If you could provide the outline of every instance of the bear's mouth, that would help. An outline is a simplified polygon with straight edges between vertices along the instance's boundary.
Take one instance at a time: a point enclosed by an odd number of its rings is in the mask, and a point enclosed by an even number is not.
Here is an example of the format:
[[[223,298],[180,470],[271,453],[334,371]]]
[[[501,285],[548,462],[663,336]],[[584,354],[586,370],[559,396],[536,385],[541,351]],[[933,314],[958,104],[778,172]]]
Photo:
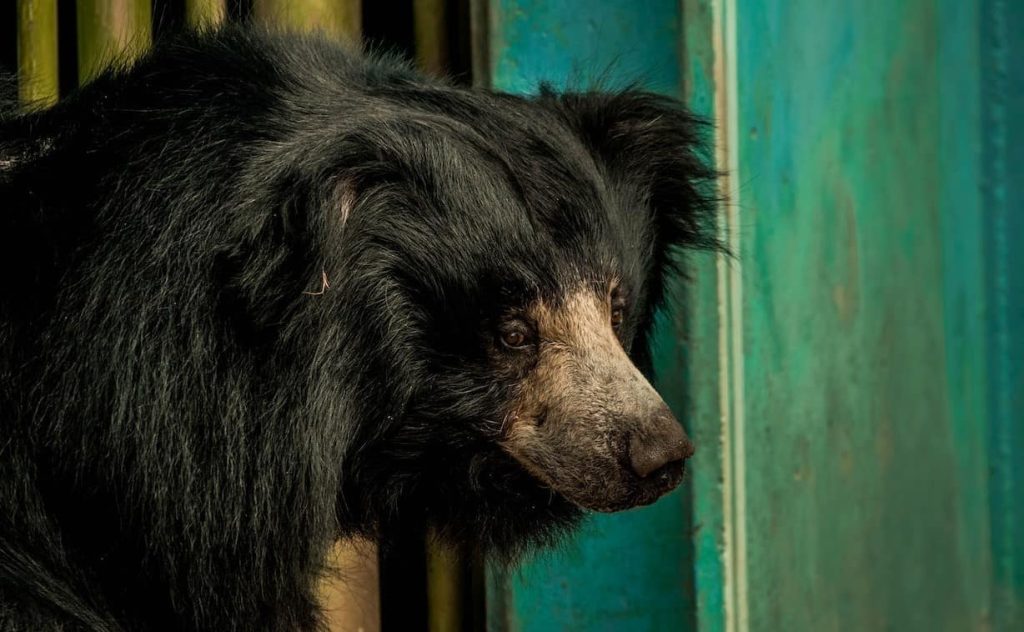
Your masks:
[[[625,508],[649,505],[675,489],[682,481],[685,475],[685,460],[678,460],[665,465],[646,477],[639,480],[636,490],[631,496],[631,504]]]
[[[551,471],[513,453],[511,455],[530,477],[579,508],[604,513],[612,513],[652,504],[679,486],[685,475],[685,459],[674,460],[643,477],[639,476],[627,463],[628,457],[615,459],[593,456],[561,461],[559,470]],[[593,468],[596,461],[608,466],[600,470]],[[567,472],[585,472],[580,476],[566,475]]]
[[[568,497],[570,501],[585,509],[607,513],[621,511],[652,504],[676,488],[684,478],[685,463],[681,460],[666,465],[651,475],[642,479],[627,470],[622,471],[622,475],[626,482],[621,493],[603,494],[584,494],[576,498]]]

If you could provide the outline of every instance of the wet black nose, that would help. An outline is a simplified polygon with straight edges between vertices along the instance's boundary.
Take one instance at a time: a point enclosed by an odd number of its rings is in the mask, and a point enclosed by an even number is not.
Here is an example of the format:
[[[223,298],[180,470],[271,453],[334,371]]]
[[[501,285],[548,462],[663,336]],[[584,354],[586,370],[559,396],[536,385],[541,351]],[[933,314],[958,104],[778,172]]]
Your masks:
[[[629,449],[630,462],[635,474],[644,479],[667,465],[680,462],[693,455],[694,447],[675,418],[666,412],[650,422],[640,431],[634,432],[630,438]]]

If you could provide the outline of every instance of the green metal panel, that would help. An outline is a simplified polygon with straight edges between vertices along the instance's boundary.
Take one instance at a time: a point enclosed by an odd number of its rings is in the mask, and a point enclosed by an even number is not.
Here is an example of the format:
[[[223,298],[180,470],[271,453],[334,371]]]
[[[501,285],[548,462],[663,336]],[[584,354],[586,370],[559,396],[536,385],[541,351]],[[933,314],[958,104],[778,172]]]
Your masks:
[[[545,553],[508,575],[493,569],[489,578],[488,605],[490,630],[665,630],[689,627],[694,618],[687,494],[685,490],[674,493],[650,507],[609,516],[593,516],[580,534],[557,551]],[[675,0],[589,2],[577,0],[556,3],[526,0],[492,0],[476,7],[486,9],[487,75],[496,89],[532,93],[540,80],[579,88],[600,77],[613,86],[643,79],[650,87],[675,96],[681,96],[679,55],[681,38],[680,4]],[[676,413],[683,417],[685,402],[685,359],[680,342],[685,325],[680,308],[661,315],[654,358],[658,387]]]
[[[985,603],[976,590],[990,571],[986,547],[964,547],[987,526],[985,514],[968,509],[986,491],[973,471],[963,475],[960,455],[984,454],[983,427],[956,428],[946,376],[940,199],[941,170],[938,140],[938,18],[934,1],[823,3],[806,0],[737,3],[739,176],[753,179],[742,195],[745,387],[749,616],[752,630],[826,630],[837,629],[966,630],[985,626]]]
[[[977,215],[984,220],[979,249],[985,264],[985,336],[983,340],[986,358],[990,484],[989,488],[993,575],[992,620],[996,629],[1024,630],[1024,251],[1019,244],[1024,233],[1024,40],[1024,3],[1005,0],[984,0],[980,5],[978,48],[980,57],[979,90],[982,114],[975,133],[982,142],[969,145],[981,151],[979,171],[982,195]]]
[[[723,165],[733,169],[729,213],[738,260],[720,268],[714,291],[704,275],[695,294],[697,336],[693,351],[697,435],[721,432],[723,484],[707,481],[696,488],[694,520],[721,530],[696,539],[699,626],[705,630],[1020,629],[1022,530],[1022,314],[1024,262],[1005,245],[1021,235],[1022,132],[1021,5],[997,0],[979,3],[927,0],[824,3],[807,0],[685,1],[691,103],[702,103],[720,119]],[[721,379],[700,380],[696,375],[713,354],[706,336],[717,323]]]
[[[962,496],[960,542],[961,551],[978,551],[984,561],[975,572],[986,574],[974,577],[969,602],[982,609],[992,593],[990,546],[990,530],[984,522],[989,512],[989,494],[983,493],[988,479],[988,455],[984,441],[988,408],[985,395],[988,381],[985,344],[986,330],[985,265],[983,241],[985,216],[982,198],[982,164],[979,144],[982,108],[980,83],[981,25],[980,3],[967,3],[945,0],[940,3],[937,21],[937,67],[943,70],[937,88],[938,125],[937,134],[939,150],[936,167],[943,177],[937,179],[942,227],[946,365],[952,441],[963,448],[956,450],[957,471],[970,488],[980,492]]]
[[[724,554],[725,516],[723,510],[723,455],[722,430],[723,412],[721,372],[727,367],[723,361],[720,337],[725,320],[720,299],[720,274],[728,269],[732,262],[727,256],[698,253],[691,256],[688,264],[693,271],[685,313],[688,335],[683,340],[687,364],[685,372],[691,399],[689,431],[699,449],[692,472],[693,572],[696,629],[715,631],[724,630],[726,602],[725,563]],[[721,34],[717,29],[721,2],[714,0],[683,0],[683,68],[684,100],[694,112],[704,116],[716,124],[716,152],[721,153],[722,117],[724,86],[719,90],[721,63]]]
[[[545,2],[541,0],[493,0],[487,3],[489,77],[493,86],[506,91],[533,92],[541,79],[559,85],[584,85],[598,78],[629,83],[641,79],[650,88],[678,96],[680,86],[680,9],[677,2],[660,0],[638,3],[627,0],[608,0],[597,3],[580,0]]]

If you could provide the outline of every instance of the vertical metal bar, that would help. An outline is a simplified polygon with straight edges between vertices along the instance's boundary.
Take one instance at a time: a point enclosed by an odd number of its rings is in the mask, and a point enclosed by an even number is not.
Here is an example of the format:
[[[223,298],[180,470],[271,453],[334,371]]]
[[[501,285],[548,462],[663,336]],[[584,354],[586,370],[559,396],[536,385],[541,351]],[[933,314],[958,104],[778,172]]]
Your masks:
[[[436,537],[428,536],[426,546],[428,628],[432,632],[447,632],[465,629],[467,622],[463,620],[464,604],[467,597],[466,575],[463,571],[467,561],[460,558],[460,552],[446,548]],[[413,0],[413,8],[416,62],[421,69],[431,74],[440,75],[447,71],[449,48],[447,29],[447,0]]]
[[[330,557],[330,570],[335,571],[322,580],[319,587],[319,596],[324,608],[326,622],[329,630],[361,630],[365,632],[375,632],[381,629],[378,557],[376,547],[373,543],[362,540],[347,540],[338,543],[333,547]],[[353,42],[359,41],[362,29],[361,1],[354,0],[253,0],[252,8],[253,16],[258,22],[290,31],[319,31],[337,39]],[[190,7],[189,17],[193,24],[197,20]]]
[[[731,442],[726,423],[732,416],[730,397],[724,397],[723,386],[732,374],[724,333],[729,326],[722,255],[695,254],[687,256],[692,281],[689,285],[687,318],[686,364],[692,402],[690,430],[696,444],[701,447],[700,458],[704,465],[692,469],[693,524],[701,526],[694,530],[694,583],[697,631],[722,632],[729,630],[727,608],[732,609],[735,600],[724,577],[732,572],[727,563],[733,551],[731,502],[727,500],[725,475],[732,472]],[[727,98],[723,56],[722,0],[684,0],[682,11],[683,32],[681,56],[683,60],[685,101],[693,111],[714,121],[723,121],[726,117],[723,104]],[[715,162],[725,173],[728,160],[725,123],[715,125]],[[725,226],[727,211],[722,205],[718,222]],[[724,177],[720,185],[726,196],[730,182]]]
[[[149,0],[77,0],[77,23],[79,79],[80,84],[86,83],[112,63],[124,63],[146,50],[151,42],[151,5]]]
[[[446,632],[464,629],[466,623],[463,619],[463,606],[467,588],[464,581],[463,563],[458,552],[447,548],[434,537],[428,535],[426,547],[428,629],[432,632]],[[419,68],[431,74],[440,75],[447,71],[449,47],[447,28],[447,0],[413,0],[413,11],[416,61]]]
[[[470,24],[471,70],[473,85],[487,87],[492,85],[491,70],[491,53],[490,4],[492,0],[469,0]]]
[[[368,540],[351,539],[333,546],[329,559],[329,575],[321,581],[318,588],[319,598],[323,608],[328,631],[345,631],[380,632],[380,617],[379,581],[376,545]]]
[[[312,31],[320,31],[343,40],[356,41],[360,37],[362,14],[359,0],[253,0],[253,15],[259,21],[289,30]]]
[[[724,610],[726,631],[745,632],[748,628],[747,587],[746,577],[745,424],[743,341],[743,280],[740,260],[740,203],[738,148],[739,136],[737,120],[736,81],[736,6],[734,0],[719,0],[714,3],[713,33],[715,67],[715,110],[721,121],[716,127],[716,165],[724,173],[723,192],[729,203],[723,207],[720,219],[720,239],[729,246],[733,259],[719,254],[717,270],[720,304],[719,357],[722,422],[722,480],[724,537],[725,579]]]
[[[449,53],[449,46],[447,30],[447,0],[414,0],[413,5],[416,59],[419,67],[425,71],[436,75],[443,74],[447,69]]]
[[[187,22],[191,27],[200,29],[214,26],[221,23],[225,20],[227,9],[225,0],[186,0],[185,5]]]
[[[990,533],[993,565],[992,629],[1020,629],[1024,624],[1024,458],[1024,281],[1024,256],[1018,242],[1024,231],[1024,83],[1020,65],[1024,55],[1020,34],[1024,24],[1024,6],[1012,0],[987,0],[981,4],[982,11],[979,40],[982,44],[980,78],[982,93],[981,145],[982,203],[976,215],[985,219],[983,247],[986,261],[986,315],[988,404]]]
[[[465,592],[460,556],[457,552],[445,547],[431,536],[427,542],[427,561],[428,627],[431,632],[455,632],[465,627],[462,615]]]
[[[57,101],[59,94],[58,71],[57,0],[18,0],[18,59],[19,95],[21,103],[28,107],[45,107]]]

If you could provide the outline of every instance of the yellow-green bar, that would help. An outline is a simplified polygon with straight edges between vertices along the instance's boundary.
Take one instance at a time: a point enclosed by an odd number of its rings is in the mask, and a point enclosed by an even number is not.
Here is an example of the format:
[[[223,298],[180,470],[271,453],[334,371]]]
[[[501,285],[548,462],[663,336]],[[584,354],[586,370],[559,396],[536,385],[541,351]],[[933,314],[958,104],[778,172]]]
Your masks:
[[[252,8],[254,17],[263,23],[288,30],[309,31],[320,31],[342,40],[357,41],[361,34],[361,2],[357,0],[253,0]]]
[[[126,62],[146,50],[151,42],[151,6],[149,0],[77,0],[77,22],[79,81],[82,85],[93,78],[112,62]]]
[[[446,23],[446,0],[413,0],[414,18],[415,46],[416,61],[422,70],[437,75],[445,74],[447,67],[449,50]]]
[[[435,538],[429,537],[427,543],[427,557],[426,561],[427,571],[428,617],[430,632],[455,632],[464,629],[462,618],[462,607],[465,589],[460,558],[456,551],[450,549],[437,542]]]
[[[188,24],[194,28],[200,29],[212,27],[223,22],[226,17],[226,4],[225,0],[185,0],[186,14]]]
[[[330,566],[335,572],[327,573],[317,587],[323,610],[325,630],[362,630],[366,632],[379,632],[381,625],[379,605],[379,585],[377,555],[374,546],[347,541],[337,543],[331,552]],[[271,27],[291,31],[320,31],[338,40],[357,42],[361,35],[361,0],[253,0],[252,9],[254,20]],[[189,5],[189,19],[191,24],[201,23]]]
[[[375,543],[361,538],[349,538],[335,544],[329,555],[327,569],[318,587],[318,594],[324,617],[324,631],[335,632],[349,631],[376,632],[381,631],[379,588],[378,550]]]
[[[57,101],[59,93],[58,72],[57,0],[18,0],[18,56],[19,96],[22,104],[31,108],[48,106]]]
[[[430,632],[454,632],[467,628],[467,622],[463,621],[464,603],[467,597],[468,588],[465,584],[464,562],[457,551],[444,547],[435,537],[427,537],[427,566],[428,622]],[[432,74],[440,75],[446,73],[449,51],[446,24],[446,0],[413,0],[415,47],[416,62],[419,68]]]
[[[465,579],[465,564],[458,552],[445,547],[434,537],[428,535],[426,550],[428,609],[429,632],[455,632],[466,628],[468,622],[463,621],[464,604],[469,591]],[[413,0],[413,7],[416,62],[420,69],[431,74],[444,75],[447,71],[449,49],[446,22],[446,0]]]

